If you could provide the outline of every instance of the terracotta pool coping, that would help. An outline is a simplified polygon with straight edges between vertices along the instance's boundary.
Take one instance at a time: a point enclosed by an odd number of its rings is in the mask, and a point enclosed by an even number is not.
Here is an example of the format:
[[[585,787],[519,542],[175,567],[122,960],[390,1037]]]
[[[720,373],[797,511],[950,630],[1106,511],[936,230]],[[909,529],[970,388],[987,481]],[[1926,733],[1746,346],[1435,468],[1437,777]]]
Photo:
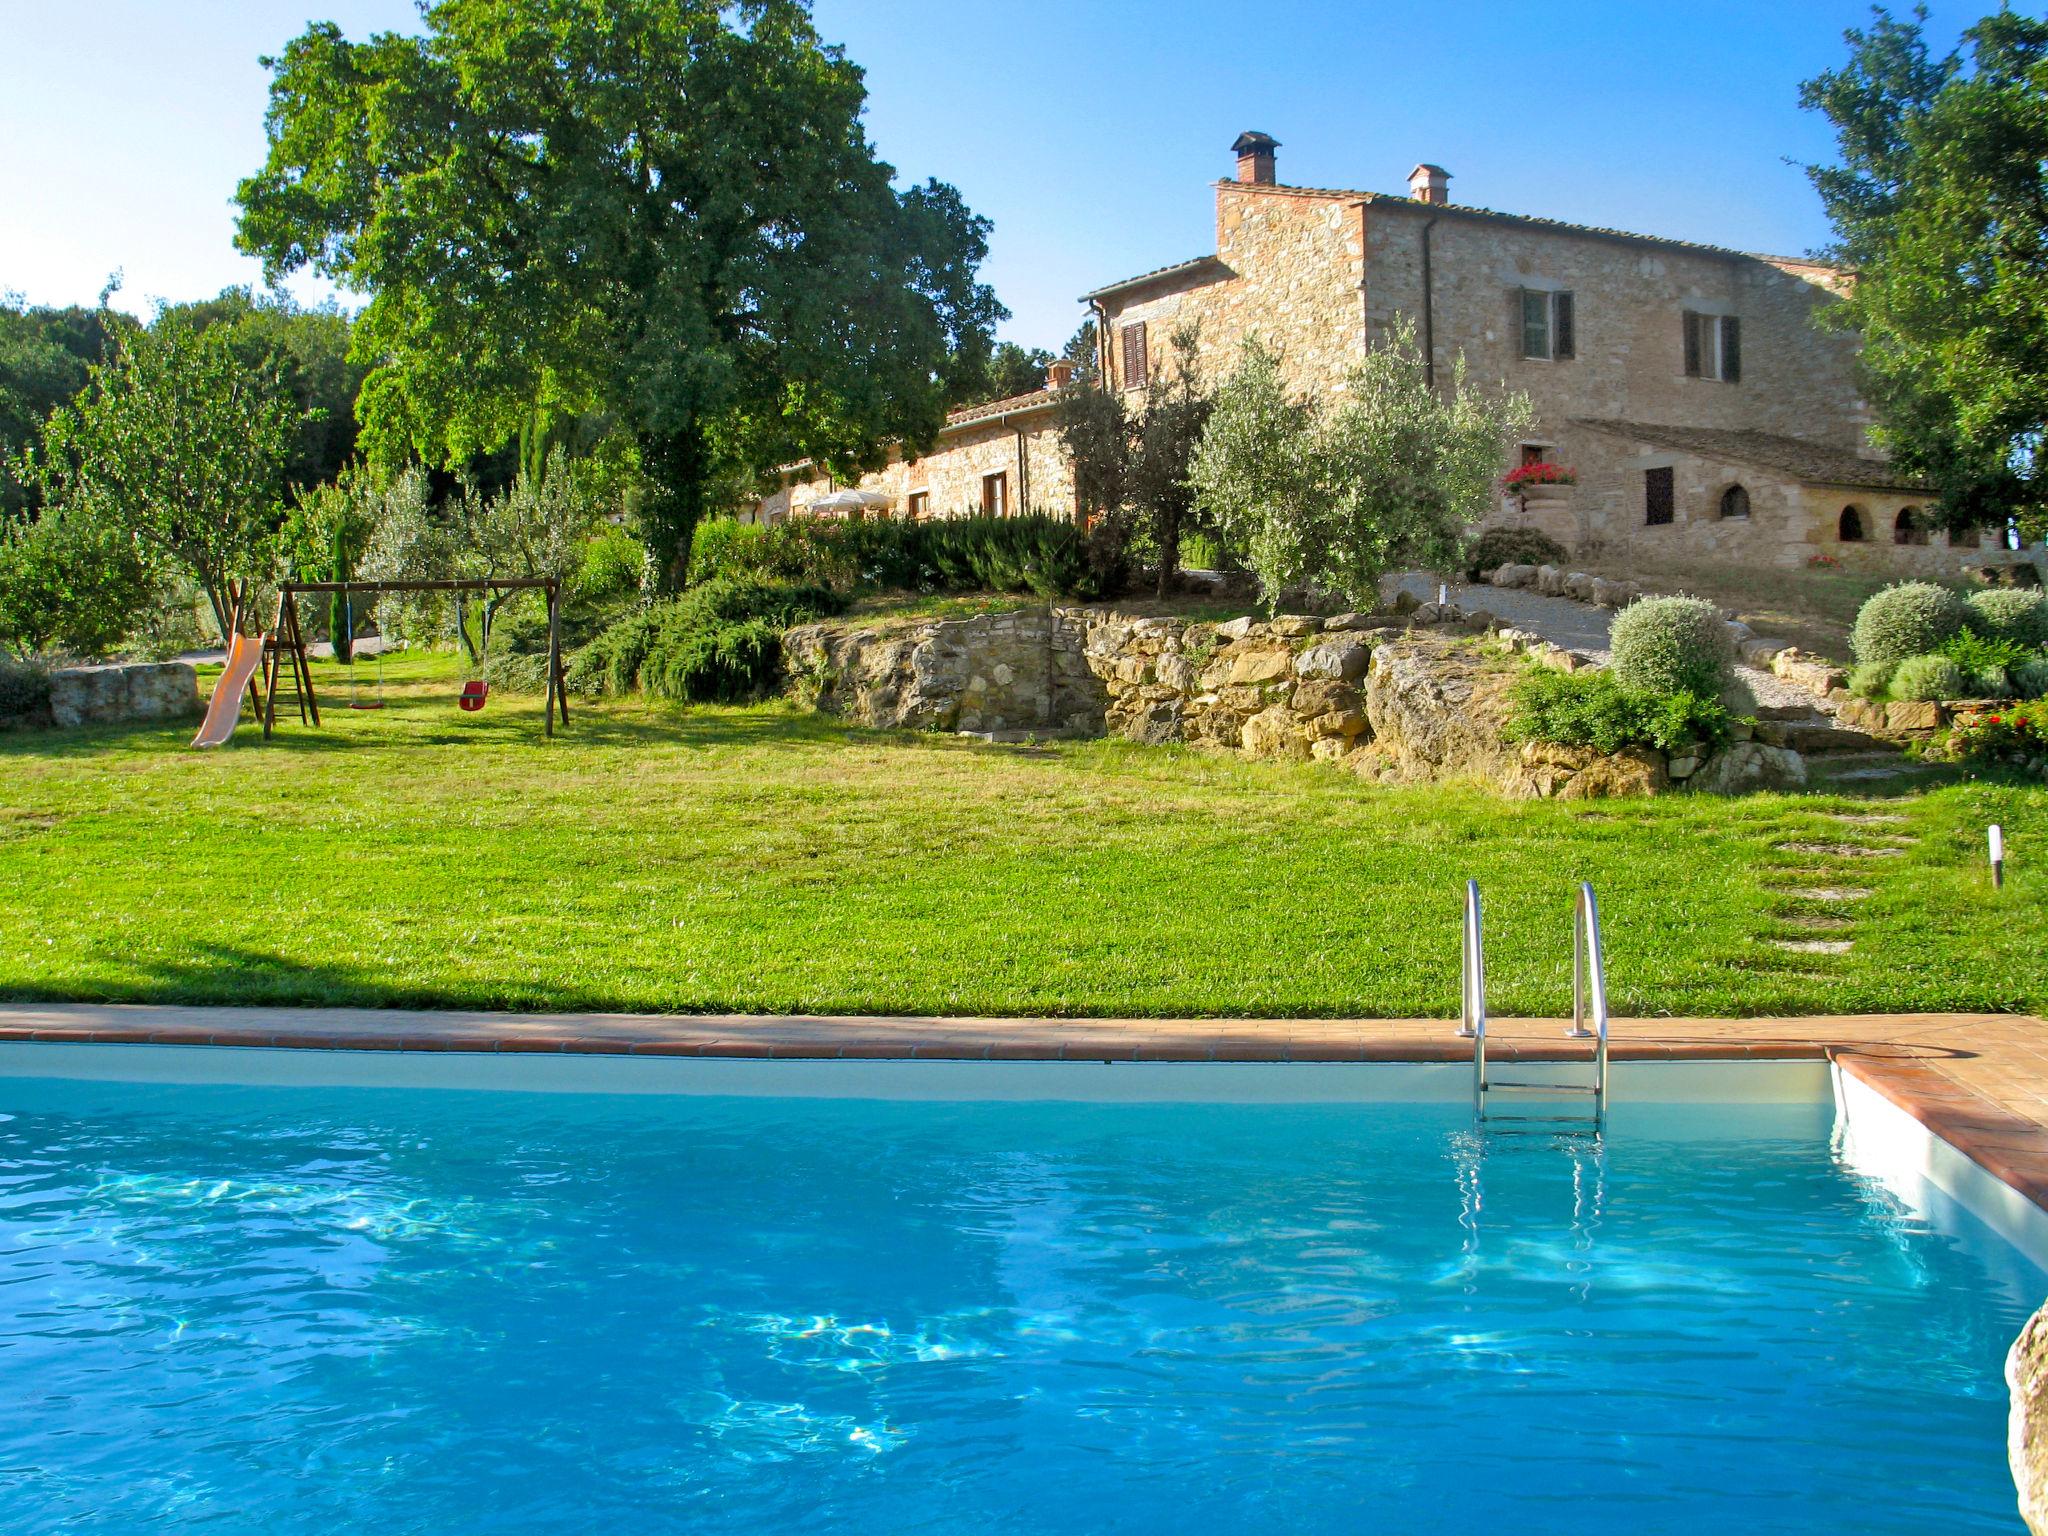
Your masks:
[[[1472,1053],[1450,1022],[1430,1020],[1037,1019],[886,1016],[545,1015],[454,1011],[81,1004],[0,1004],[0,1041],[198,1045],[333,1050],[443,1051],[794,1059],[1369,1062],[1464,1062]],[[1615,1019],[1609,1036],[1616,1061],[1834,1060],[1994,1175],[2048,1210],[2048,1022],[2009,1014],[1919,1014],[1747,1019]],[[1559,1060],[1585,1056],[1585,1046],[1563,1039],[1560,1019],[1500,1019],[1489,1024],[1489,1053],[1500,1060]]]

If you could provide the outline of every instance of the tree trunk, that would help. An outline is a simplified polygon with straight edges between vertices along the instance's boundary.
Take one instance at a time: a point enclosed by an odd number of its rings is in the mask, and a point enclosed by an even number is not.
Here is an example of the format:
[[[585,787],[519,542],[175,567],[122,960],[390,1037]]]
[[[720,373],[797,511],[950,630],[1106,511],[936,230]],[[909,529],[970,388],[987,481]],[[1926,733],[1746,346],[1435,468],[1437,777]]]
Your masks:
[[[665,594],[679,592],[687,585],[689,560],[695,529],[702,516],[711,467],[710,452],[700,429],[693,425],[671,434],[644,433],[638,439],[641,467],[648,484],[641,511],[643,529],[654,563],[659,590]]]
[[[1182,519],[1178,512],[1162,514],[1158,525],[1159,565],[1156,596],[1162,600],[1171,595],[1174,579],[1179,567]]]

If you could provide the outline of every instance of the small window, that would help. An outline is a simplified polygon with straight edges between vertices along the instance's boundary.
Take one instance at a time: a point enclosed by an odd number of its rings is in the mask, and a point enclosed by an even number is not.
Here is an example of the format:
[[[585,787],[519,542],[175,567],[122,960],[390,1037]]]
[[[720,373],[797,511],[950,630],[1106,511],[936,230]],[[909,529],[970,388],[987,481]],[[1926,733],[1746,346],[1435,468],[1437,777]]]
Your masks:
[[[1551,292],[1524,288],[1516,290],[1515,308],[1521,336],[1522,356],[1527,359],[1566,360],[1575,357],[1575,316],[1573,295],[1568,292]]]
[[[1008,513],[1006,472],[998,472],[982,476],[981,510],[984,516],[1006,517]]]
[[[926,491],[911,492],[908,498],[908,516],[914,520],[924,520],[930,517],[930,493]]]
[[[1745,487],[1739,484],[1728,486],[1722,493],[1719,503],[1719,516],[1723,519],[1747,519],[1750,515],[1750,499]]]
[[[1867,536],[1863,515],[1860,509],[1853,505],[1843,507],[1838,520],[1838,539],[1842,542],[1863,542]]]
[[[1741,375],[1740,320],[1732,316],[1716,316],[1687,311],[1682,314],[1683,327],[1684,371],[1687,376],[1726,382],[1737,382]]]
[[[1646,469],[1645,474],[1645,522],[1647,526],[1670,525],[1674,520],[1674,471],[1671,466]]]
[[[1520,466],[1524,468],[1546,462],[1549,450],[1545,445],[1532,443],[1523,443],[1519,445],[1520,457]]]
[[[1917,507],[1908,506],[1900,510],[1894,521],[1893,540],[1896,545],[1915,545],[1924,546],[1929,543],[1929,530],[1926,521]]]
[[[1149,381],[1149,356],[1147,346],[1147,328],[1145,323],[1139,322],[1121,327],[1123,374],[1124,388],[1138,388],[1146,386]]]

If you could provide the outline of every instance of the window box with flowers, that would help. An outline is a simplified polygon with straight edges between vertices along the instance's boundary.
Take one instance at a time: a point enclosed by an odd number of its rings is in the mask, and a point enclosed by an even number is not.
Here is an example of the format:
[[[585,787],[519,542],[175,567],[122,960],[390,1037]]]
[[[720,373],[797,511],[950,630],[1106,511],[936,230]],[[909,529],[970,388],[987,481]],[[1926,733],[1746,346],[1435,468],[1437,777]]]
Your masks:
[[[1519,466],[1502,477],[1504,494],[1521,498],[1525,503],[1569,500],[1570,488],[1577,484],[1576,473],[1571,467],[1546,461],[1538,461]]]

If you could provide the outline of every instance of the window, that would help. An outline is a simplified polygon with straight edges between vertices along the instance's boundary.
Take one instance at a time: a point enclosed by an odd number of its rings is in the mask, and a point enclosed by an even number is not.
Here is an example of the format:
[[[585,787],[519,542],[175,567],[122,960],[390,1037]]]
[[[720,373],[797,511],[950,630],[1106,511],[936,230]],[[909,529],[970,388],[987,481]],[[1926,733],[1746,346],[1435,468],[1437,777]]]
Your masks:
[[[1123,388],[1142,388],[1149,382],[1149,358],[1145,323],[1139,322],[1121,327]]]
[[[1645,470],[1645,521],[1648,526],[1670,525],[1674,520],[1674,470],[1669,465]]]
[[[1519,326],[1521,338],[1521,354],[1525,359],[1564,360],[1575,357],[1575,315],[1573,295],[1569,292],[1553,292],[1523,288],[1513,291],[1513,318]]]
[[[908,516],[914,520],[924,520],[930,517],[930,493],[926,491],[911,492],[908,498]]]
[[[1724,490],[1719,501],[1719,514],[1722,519],[1747,519],[1750,514],[1750,499],[1745,487],[1736,483]]]
[[[1866,536],[1863,515],[1860,509],[1853,505],[1843,507],[1838,520],[1838,539],[1842,542],[1862,542]]]
[[[1683,313],[1684,371],[1687,376],[1726,382],[1738,382],[1741,370],[1740,324],[1738,317],[1709,315],[1687,311]]]
[[[997,472],[982,477],[981,511],[984,516],[1003,517],[1008,516],[1007,489],[1007,472]]]
[[[1895,519],[1893,534],[1893,542],[1898,545],[1927,545],[1929,541],[1929,529],[1918,508],[1909,506],[1900,510]]]
[[[1520,446],[1520,466],[1526,468],[1546,461],[1549,450],[1545,445],[1523,442]]]

